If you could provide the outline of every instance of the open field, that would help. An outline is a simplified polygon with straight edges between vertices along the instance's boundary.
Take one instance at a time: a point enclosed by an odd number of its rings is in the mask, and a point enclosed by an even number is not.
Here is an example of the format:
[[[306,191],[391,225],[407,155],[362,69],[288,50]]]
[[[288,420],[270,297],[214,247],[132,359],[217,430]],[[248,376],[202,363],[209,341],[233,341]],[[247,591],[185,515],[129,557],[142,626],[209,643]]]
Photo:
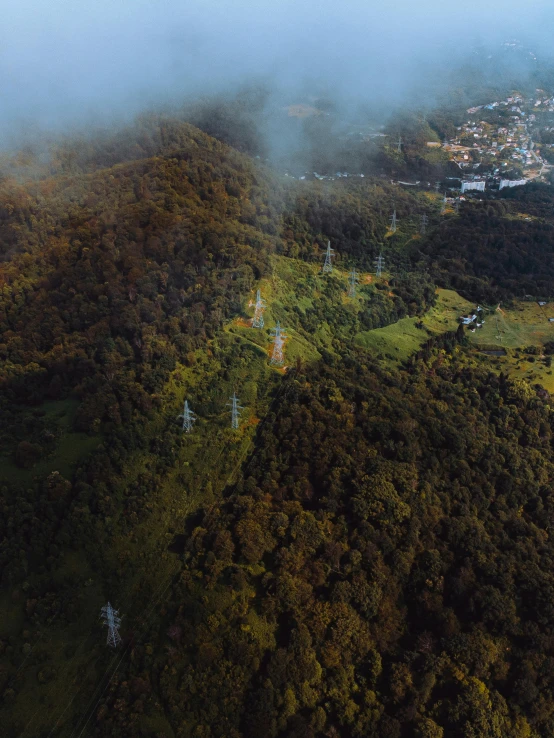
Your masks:
[[[540,384],[550,392],[554,392],[554,373],[539,348],[547,342],[554,341],[554,323],[549,323],[548,318],[554,316],[554,303],[540,307],[537,302],[520,301],[510,308],[492,308],[484,314],[484,324],[480,329],[465,332],[471,344],[476,348],[475,357],[478,361],[486,362],[494,369],[531,382]],[[437,304],[422,318],[406,318],[383,328],[357,333],[355,340],[356,344],[393,363],[404,362],[432,336],[456,329],[459,324],[459,317],[477,307],[452,290],[439,289],[437,293]],[[487,350],[505,351],[505,356],[482,353]],[[535,355],[523,350],[528,347],[535,347],[539,349]]]
[[[550,303],[542,307],[536,302],[521,301],[517,303],[515,307],[507,309],[500,307],[485,316],[485,324],[473,334],[469,334],[471,341],[477,345],[497,345],[506,348],[515,348],[529,346],[540,346],[549,341],[554,340],[554,323],[548,323],[548,317],[554,317],[554,304]]]
[[[506,356],[486,356],[491,366],[514,377],[540,384],[550,392],[554,392],[554,376],[548,360],[543,357],[541,348],[546,343],[554,340],[554,324],[548,321],[548,317],[554,317],[554,304],[550,303],[541,307],[537,302],[521,301],[510,308],[499,307],[485,317],[485,323],[482,328],[468,334],[471,344],[480,350],[495,349],[505,349]],[[535,346],[538,350],[536,355],[524,350]]]
[[[506,349],[506,356],[492,357],[481,353],[478,356],[480,360],[488,362],[492,369],[507,374],[512,377],[526,380],[530,382],[539,384],[545,388],[549,393],[554,393],[554,375],[552,369],[538,356],[530,356],[513,349]]]
[[[278,320],[288,337],[285,347],[286,365],[291,366],[299,359],[308,362],[320,358],[320,348],[333,352],[333,341],[337,338],[348,341],[356,339],[350,326],[370,298],[371,287],[376,281],[375,276],[362,272],[358,272],[359,284],[356,296],[352,298],[347,296],[349,270],[334,267],[331,274],[321,274],[321,263],[308,263],[294,259],[276,256],[272,260],[272,275],[260,281],[252,291],[243,315],[227,326],[225,330],[257,346],[269,356],[271,348],[271,330]],[[261,289],[261,294],[267,305],[264,315],[265,327],[260,330],[252,330],[251,325],[257,288]],[[320,317],[330,315],[330,324],[335,310],[342,311],[345,320],[331,325]],[[311,329],[306,331],[304,318],[310,314],[314,315]],[[386,284],[386,277],[379,281]]]
[[[398,362],[404,361],[415,352],[432,336],[457,329],[459,316],[469,311],[474,305],[469,302],[452,290],[438,289],[437,294],[437,304],[421,318],[416,317],[406,318],[383,328],[357,333],[355,340],[356,344],[377,354],[381,354],[384,358]]]

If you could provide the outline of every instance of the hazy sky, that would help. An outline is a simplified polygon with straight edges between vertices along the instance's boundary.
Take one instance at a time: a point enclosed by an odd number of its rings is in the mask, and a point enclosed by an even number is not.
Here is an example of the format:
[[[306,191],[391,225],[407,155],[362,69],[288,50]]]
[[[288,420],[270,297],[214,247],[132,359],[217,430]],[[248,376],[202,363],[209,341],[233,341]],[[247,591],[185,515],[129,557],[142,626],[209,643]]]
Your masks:
[[[538,46],[546,46],[553,19],[551,0],[465,0],[459,3],[446,3],[442,0],[340,0],[77,0],[3,0],[0,52],[0,130],[4,137],[34,124],[40,127],[93,120],[102,121],[163,101],[174,100],[183,94],[229,89],[253,77],[272,80],[280,89],[301,86],[305,80],[323,81],[333,90],[368,97],[390,87],[404,94],[414,84],[414,71],[423,59],[450,58],[469,49],[477,39],[495,45],[507,36],[525,37]]]

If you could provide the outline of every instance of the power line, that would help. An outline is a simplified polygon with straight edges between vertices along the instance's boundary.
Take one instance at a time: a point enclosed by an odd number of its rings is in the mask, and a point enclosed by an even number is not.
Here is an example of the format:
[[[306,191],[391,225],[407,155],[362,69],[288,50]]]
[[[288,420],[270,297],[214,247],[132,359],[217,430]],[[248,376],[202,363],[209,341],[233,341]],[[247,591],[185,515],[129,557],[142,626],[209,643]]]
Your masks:
[[[328,242],[325,259],[324,264],[322,268],[322,273],[332,273],[332,263],[331,259],[335,256],[334,251],[331,247],[330,240]]]
[[[284,359],[283,348],[284,342],[287,337],[282,331],[279,321],[276,325],[272,330],[272,334],[274,338],[274,342],[272,352],[270,363],[273,365],[282,366],[284,363]]]
[[[101,614],[104,619],[102,623],[108,627],[107,644],[109,646],[115,648],[121,643],[121,637],[119,633],[119,628],[121,624],[121,618],[118,614],[118,611],[113,609],[113,608],[109,601],[106,606],[102,607]]]
[[[226,404],[231,407],[231,425],[232,429],[237,430],[239,427],[240,415],[240,411],[244,408],[238,404],[239,400],[234,392],[232,397],[230,398],[230,402]]]
[[[376,269],[376,275],[377,277],[381,277],[384,266],[384,258],[381,253],[380,253],[378,257],[374,260],[374,262]]]
[[[98,684],[88,705],[74,730],[71,734],[71,738],[79,728],[85,715],[89,713],[84,725],[77,738],[81,737],[102,698],[132,645],[135,645],[130,641],[122,654],[120,659],[98,699],[93,709],[89,712],[93,700],[101,686],[103,679],[112,666],[116,656],[112,660],[106,669],[103,676]],[[270,405],[261,423],[258,427],[255,435],[257,436],[268,419],[273,406],[281,397],[281,395],[286,396],[291,388],[290,380],[289,382],[281,382],[277,393]],[[169,581],[158,595],[149,612],[142,618],[144,626],[144,634],[148,625],[148,621],[155,609],[157,604],[170,586],[174,577],[171,577]],[[80,690],[78,690],[72,698],[56,722],[48,738],[52,738],[51,737],[60,720],[75,699]],[[248,444],[239,461],[227,480],[225,486],[228,486],[247,452],[250,444]],[[258,453],[254,453],[247,464],[246,468],[248,468],[255,458]],[[238,402],[235,393],[231,399],[236,398]]]
[[[349,275],[349,282],[348,297],[356,297],[356,289],[359,278],[355,269],[353,267]]]
[[[265,309],[266,305],[265,301],[261,297],[261,292],[258,288],[256,298],[255,311],[252,323],[253,328],[264,328],[264,322],[263,313]]]
[[[131,648],[137,642],[130,639],[109,679],[88,716],[78,736],[80,738],[83,734],[102,697],[111,683],[121,664]],[[164,595],[167,590],[171,585],[174,578],[173,575],[158,596],[143,621],[144,626],[143,631],[144,635],[148,626],[148,622],[158,603]],[[103,676],[95,690],[91,699],[82,717],[84,717],[89,710],[95,696],[99,689],[106,674],[111,668],[114,658],[105,671]],[[81,717],[72,733],[70,738],[72,738],[78,729],[82,719]]]
[[[185,399],[183,413],[177,417],[183,419],[182,430],[186,433],[192,432],[194,423],[196,422],[196,415],[193,413],[188,404],[189,403]]]

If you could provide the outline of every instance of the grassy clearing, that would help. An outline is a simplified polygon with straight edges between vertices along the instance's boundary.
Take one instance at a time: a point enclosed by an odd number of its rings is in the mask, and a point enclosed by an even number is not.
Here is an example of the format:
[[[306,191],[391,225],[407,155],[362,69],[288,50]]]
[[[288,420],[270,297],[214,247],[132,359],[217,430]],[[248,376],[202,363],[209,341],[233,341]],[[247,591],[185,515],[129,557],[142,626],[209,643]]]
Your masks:
[[[478,346],[487,345],[509,348],[516,348],[528,346],[540,346],[549,341],[554,340],[554,323],[549,323],[548,318],[554,316],[554,304],[550,303],[543,307],[534,302],[520,301],[512,308],[499,308],[485,316],[485,324],[473,334],[469,333],[470,341]]]
[[[548,317],[554,317],[554,304],[550,303],[540,307],[537,302],[521,301],[509,308],[500,307],[490,312],[485,318],[485,323],[482,328],[468,334],[471,344],[480,350],[493,349],[504,349],[507,355],[496,357],[487,356],[486,360],[496,369],[517,378],[540,384],[550,392],[554,392],[554,373],[540,351],[536,356],[521,350],[527,347],[542,347],[546,342],[554,341],[554,324],[548,321]]]
[[[388,326],[369,331],[358,333],[355,338],[356,344],[390,361],[397,362],[403,362],[419,349],[431,336],[457,329],[459,316],[465,313],[474,306],[455,292],[451,290],[438,289],[437,294],[437,301],[434,307],[421,319],[416,317],[403,319]]]
[[[508,349],[506,357],[495,357],[491,359],[487,357],[494,368],[505,373],[514,378],[523,379],[533,383],[537,383],[544,387],[549,393],[554,393],[554,377],[552,369],[545,364],[539,357],[531,357],[523,355],[513,350]]]
[[[459,322],[459,317],[476,306],[468,301],[453,290],[439,289],[437,292],[437,301],[434,307],[429,310],[423,318],[423,322],[426,328],[436,333],[440,333],[457,329]]]
[[[509,308],[500,307],[492,310],[485,316],[485,324],[474,332],[467,333],[471,344],[479,351],[492,350],[505,350],[505,356],[482,355],[479,360],[488,362],[495,370],[504,372],[513,377],[539,384],[550,392],[554,392],[554,373],[540,350],[547,341],[554,341],[554,323],[549,323],[548,318],[554,316],[554,304],[548,304],[541,307],[536,302],[520,301]],[[538,347],[540,351],[535,355],[524,351],[528,347]]]
[[[425,329],[416,327],[419,318],[405,318],[395,323],[383,328],[357,333],[355,340],[356,345],[368,350],[380,357],[395,362],[405,361],[409,356],[419,349],[424,342],[428,339],[429,335]]]
[[[554,303],[540,307],[536,302],[521,301],[509,308],[490,309],[485,315],[483,327],[466,333],[471,345],[478,351],[477,360],[487,363],[494,369],[518,378],[542,385],[547,390],[554,393],[554,371],[539,351],[536,356],[521,350],[527,347],[542,347],[547,341],[554,341],[554,323],[549,323],[548,318],[554,316]],[[403,362],[419,349],[431,336],[457,329],[459,317],[477,307],[453,291],[440,289],[437,294],[437,304],[420,320],[416,318],[406,318],[386,327],[357,334],[356,344],[393,363]],[[486,350],[505,350],[506,356],[493,356],[480,353]]]
[[[347,329],[341,327],[333,329],[320,317],[326,313],[322,306],[322,300],[329,300],[354,316],[364,307],[369,294],[360,287],[370,285],[373,280],[370,274],[359,273],[359,288],[355,298],[347,297],[349,271],[334,267],[333,272],[324,276],[321,272],[321,265],[283,257],[275,256],[272,260],[272,276],[260,281],[252,291],[243,316],[232,323],[226,330],[256,344],[268,355],[271,347],[271,330],[278,320],[289,338],[285,346],[286,364],[291,366],[299,359],[309,362],[320,358],[320,349],[333,350],[333,339],[353,340]],[[264,316],[265,326],[263,330],[253,330],[250,326],[253,317],[256,292],[259,287],[267,306]],[[309,311],[315,311],[318,317],[311,332],[303,331],[299,319],[299,313],[305,316]]]
[[[554,323],[549,323],[548,318],[554,316],[554,303],[541,307],[535,302],[522,301],[509,308],[491,309],[485,315],[485,322],[481,328],[466,333],[471,345],[476,348],[476,359],[491,366],[494,370],[506,373],[513,377],[539,384],[554,394],[554,371],[539,351],[536,356],[521,350],[527,347],[541,347],[548,341],[554,341]],[[357,334],[355,343],[392,363],[401,363],[418,350],[431,336],[457,329],[459,317],[477,307],[453,291],[440,289],[437,294],[437,304],[420,320],[416,318],[406,318],[386,327]],[[480,352],[494,349],[506,351],[506,356],[491,356]]]

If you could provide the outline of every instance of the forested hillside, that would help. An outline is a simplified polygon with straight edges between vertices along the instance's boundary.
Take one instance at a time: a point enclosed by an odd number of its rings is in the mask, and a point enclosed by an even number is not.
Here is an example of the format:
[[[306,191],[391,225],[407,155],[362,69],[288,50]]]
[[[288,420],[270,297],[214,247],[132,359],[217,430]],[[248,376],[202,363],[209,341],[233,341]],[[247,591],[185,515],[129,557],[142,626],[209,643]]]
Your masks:
[[[268,273],[272,253],[293,251],[309,241],[312,259],[319,259],[325,240],[341,231],[340,221],[314,222],[292,215],[298,192],[267,170],[187,124],[153,119],[113,138],[90,141],[70,163],[51,158],[49,168],[27,156],[7,166],[2,183],[1,212],[2,249],[1,402],[3,421],[0,437],[3,525],[2,576],[8,599],[0,605],[4,652],[1,676],[8,730],[15,736],[43,729],[34,722],[25,728],[27,706],[47,697],[52,712],[43,707],[36,719],[50,732],[66,681],[87,664],[90,683],[102,673],[93,661],[103,649],[101,633],[93,631],[91,641],[74,646],[93,627],[102,601],[120,593],[130,622],[143,612],[148,585],[159,575],[153,562],[162,556],[176,523],[167,512],[179,510],[180,518],[208,499],[239,469],[255,430],[256,414],[264,415],[279,376],[269,370],[265,356],[247,342],[220,334],[225,322],[239,314],[256,281]],[[360,219],[357,199],[326,189],[314,194],[322,214],[326,199],[343,198],[342,220],[360,223],[369,235],[364,244],[372,257],[378,252],[375,235],[385,236],[386,218],[378,214],[379,191]],[[176,420],[184,392],[194,393],[194,406],[204,422],[200,443],[185,443]],[[236,438],[225,429],[225,402],[238,383],[253,419]],[[405,297],[380,299],[379,324],[425,307],[423,292],[408,290]],[[71,627],[67,656],[54,646]],[[355,248],[355,234],[346,234],[342,258]],[[219,449],[217,464],[201,446],[209,441]],[[163,566],[168,582],[176,560],[173,553]]]
[[[552,403],[545,389],[495,372],[468,346],[462,329],[439,336],[420,320],[436,301],[435,286],[454,287],[470,300],[512,299],[528,292],[554,297],[550,260],[551,196],[546,187],[467,205],[440,218],[437,195],[402,191],[384,180],[293,182],[184,122],[150,116],[116,135],[52,146],[47,157],[29,151],[4,161],[0,193],[1,306],[0,341],[0,532],[0,677],[2,726],[10,738],[97,736],[216,738],[389,736],[393,738],[549,736],[552,732],[552,502]],[[356,335],[409,319],[419,325],[422,349],[402,364],[356,346]],[[98,615],[108,600],[123,614],[121,649],[112,653]],[[278,319],[289,332],[284,369],[269,365],[270,331]],[[260,286],[269,302],[264,330],[250,329],[253,296]],[[192,434],[183,434],[178,417],[186,398],[198,418]],[[238,431],[230,427],[227,402],[235,391],[243,404]],[[328,238],[336,251],[332,276],[318,270]],[[346,295],[351,268],[357,269],[356,296]],[[386,229],[394,206],[401,225],[395,234]],[[385,254],[385,274],[371,274],[378,254]],[[419,234],[422,213],[430,218],[427,236]]]
[[[549,537],[553,516],[552,418],[549,404],[533,389],[471,366],[452,342],[447,349],[418,362],[412,373],[385,372],[360,353],[289,376],[277,411],[270,416],[240,481],[220,504],[209,507],[187,530],[181,577],[174,585],[164,621],[166,654],[143,651],[106,704],[96,735],[132,735],[155,693],[163,702],[176,734],[223,736],[298,736],[335,735],[500,736],[548,735],[552,730],[552,544]],[[128,689],[132,679],[146,679],[145,693],[138,696]]]
[[[416,244],[415,262],[427,267],[436,281],[450,286],[479,301],[493,302],[512,297],[522,297],[526,295],[550,297],[554,292],[554,223],[552,219],[552,193],[549,185],[531,185],[520,187],[495,199],[488,197],[480,201],[471,201],[462,207],[460,217],[444,221],[423,244]],[[418,255],[424,255],[425,259],[418,261]]]

